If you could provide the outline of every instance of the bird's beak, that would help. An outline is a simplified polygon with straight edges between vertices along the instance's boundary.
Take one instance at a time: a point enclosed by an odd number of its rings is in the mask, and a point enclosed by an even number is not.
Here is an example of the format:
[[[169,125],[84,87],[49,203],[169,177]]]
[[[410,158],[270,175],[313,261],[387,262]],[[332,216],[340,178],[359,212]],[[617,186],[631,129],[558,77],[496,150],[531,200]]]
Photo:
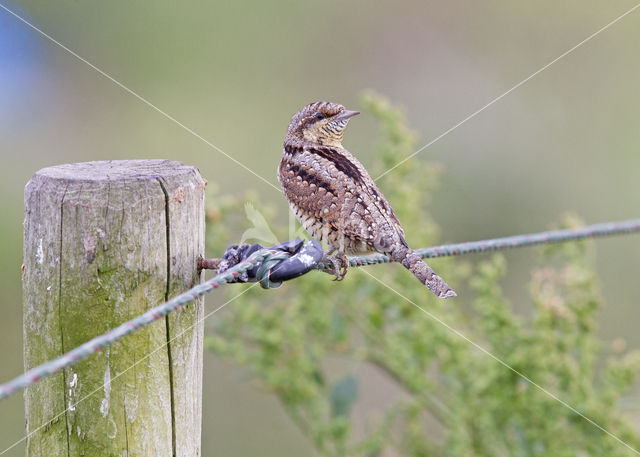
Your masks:
[[[337,115],[335,117],[336,120],[343,120],[348,119],[356,115],[360,114],[360,112],[359,111],[355,111],[347,110],[345,109]]]

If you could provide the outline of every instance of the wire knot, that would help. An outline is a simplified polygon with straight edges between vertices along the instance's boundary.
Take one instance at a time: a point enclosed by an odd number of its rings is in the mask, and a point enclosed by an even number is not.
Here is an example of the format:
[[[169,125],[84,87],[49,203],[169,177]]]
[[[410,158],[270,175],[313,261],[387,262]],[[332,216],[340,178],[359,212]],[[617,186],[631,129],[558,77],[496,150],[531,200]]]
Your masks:
[[[259,244],[251,244],[233,245],[228,248],[218,265],[218,273],[221,274],[238,264],[245,262],[247,264],[241,270],[236,272],[229,282],[259,282],[262,288],[270,289],[279,287],[284,281],[301,276],[316,268],[323,256],[322,246],[316,240],[307,241],[300,239],[295,239],[284,242],[274,246],[265,248]]]
[[[277,281],[271,281],[272,270],[283,261],[291,257],[291,254],[285,251],[276,251],[266,250],[265,254],[262,261],[256,271],[255,276],[256,279],[260,284],[263,289],[274,289],[280,287],[282,284],[283,280]]]

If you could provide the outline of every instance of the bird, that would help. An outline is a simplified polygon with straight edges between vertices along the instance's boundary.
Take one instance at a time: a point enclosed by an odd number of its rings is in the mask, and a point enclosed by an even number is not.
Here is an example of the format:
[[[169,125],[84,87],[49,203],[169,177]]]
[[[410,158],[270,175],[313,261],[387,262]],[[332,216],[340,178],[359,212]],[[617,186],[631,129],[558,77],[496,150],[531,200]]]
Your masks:
[[[323,101],[304,106],[291,118],[285,138],[282,157],[277,170],[278,178],[290,207],[304,228],[314,239],[330,247],[326,257],[334,266],[335,280],[342,280],[346,274],[347,265],[346,254],[369,252],[380,252],[400,263],[434,294],[441,298],[450,298],[458,295],[441,277],[436,274],[408,244],[401,224],[389,203],[362,164],[342,144],[344,132],[349,120],[360,112],[348,110],[340,104]],[[342,271],[338,271],[338,258],[342,266]]]

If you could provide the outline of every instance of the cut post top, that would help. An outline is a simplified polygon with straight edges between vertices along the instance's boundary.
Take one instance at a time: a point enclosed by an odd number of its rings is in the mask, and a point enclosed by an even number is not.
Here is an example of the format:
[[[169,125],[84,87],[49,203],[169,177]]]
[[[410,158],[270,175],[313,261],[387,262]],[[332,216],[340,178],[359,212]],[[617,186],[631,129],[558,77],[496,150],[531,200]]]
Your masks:
[[[179,175],[193,172],[196,168],[176,161],[157,159],[147,160],[118,160],[83,162],[57,165],[44,168],[34,174],[62,180],[92,182],[99,181],[134,181],[142,179],[154,179]]]

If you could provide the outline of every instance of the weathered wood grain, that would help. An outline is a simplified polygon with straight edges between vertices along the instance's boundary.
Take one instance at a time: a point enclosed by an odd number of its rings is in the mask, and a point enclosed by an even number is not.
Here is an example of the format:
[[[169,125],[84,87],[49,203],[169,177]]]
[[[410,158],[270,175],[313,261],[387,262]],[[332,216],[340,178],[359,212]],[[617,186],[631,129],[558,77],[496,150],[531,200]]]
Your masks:
[[[26,369],[53,358],[139,314],[199,282],[196,261],[204,252],[204,182],[195,168],[171,161],[147,160],[143,161],[109,161],[62,165],[39,170],[25,187],[24,292],[24,356]],[[203,302],[199,300],[78,364],[26,390],[27,456],[200,456]]]

